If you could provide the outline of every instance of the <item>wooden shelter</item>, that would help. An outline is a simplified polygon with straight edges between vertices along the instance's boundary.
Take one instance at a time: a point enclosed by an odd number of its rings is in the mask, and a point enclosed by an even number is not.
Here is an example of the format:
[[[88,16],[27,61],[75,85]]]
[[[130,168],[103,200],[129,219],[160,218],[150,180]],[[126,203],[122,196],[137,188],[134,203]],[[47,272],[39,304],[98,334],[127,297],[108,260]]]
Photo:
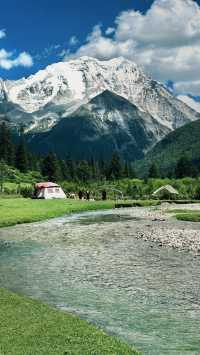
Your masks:
[[[167,198],[165,199],[172,198],[176,198],[179,194],[179,193],[175,188],[170,185],[166,185],[161,187],[160,188],[155,191],[154,191],[152,195],[155,197],[162,198]]]

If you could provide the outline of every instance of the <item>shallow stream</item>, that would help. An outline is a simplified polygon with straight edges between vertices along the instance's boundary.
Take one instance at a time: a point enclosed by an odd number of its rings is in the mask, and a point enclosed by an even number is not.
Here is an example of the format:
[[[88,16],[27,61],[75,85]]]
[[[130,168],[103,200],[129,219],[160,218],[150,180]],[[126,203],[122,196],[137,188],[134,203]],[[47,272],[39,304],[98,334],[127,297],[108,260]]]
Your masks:
[[[130,216],[127,209],[126,213],[112,211],[83,213],[44,222],[4,229],[0,234],[0,286],[41,300],[51,305],[77,314],[94,323],[138,348],[144,354],[156,355],[169,354],[200,354],[200,258],[187,253],[160,247],[154,243],[136,239],[129,231],[143,221]],[[123,232],[120,236],[120,229],[123,224]]]

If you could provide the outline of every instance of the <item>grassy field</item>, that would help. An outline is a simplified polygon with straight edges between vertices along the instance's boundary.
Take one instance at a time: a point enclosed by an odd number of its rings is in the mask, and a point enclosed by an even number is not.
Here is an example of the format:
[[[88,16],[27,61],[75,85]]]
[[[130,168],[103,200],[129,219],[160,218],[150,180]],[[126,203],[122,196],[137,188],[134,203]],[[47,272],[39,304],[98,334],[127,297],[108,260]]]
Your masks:
[[[114,208],[116,202],[112,201],[95,201],[87,202],[89,201],[69,200],[70,199],[62,200],[37,200],[18,198],[0,198],[0,227],[4,227],[13,225],[17,224],[34,222],[56,217],[75,212],[109,209]],[[157,204],[159,201],[152,201],[148,200],[146,201],[137,201],[135,204],[137,206],[149,206],[153,204]],[[134,205],[134,202],[135,201],[130,202]]]
[[[115,206],[122,207],[122,206],[125,207],[144,207],[157,206],[161,204],[162,203],[158,200],[130,200],[125,201],[120,201],[116,202]]]
[[[0,288],[0,355],[63,355],[67,354],[74,355],[105,355],[103,354],[114,355],[139,354],[124,343],[108,335],[101,330],[75,316],[49,308],[49,307],[38,302],[30,299],[13,294]]]
[[[184,212],[176,214],[176,218],[179,220],[185,221],[196,222],[200,222],[200,213],[199,211],[197,212],[190,212],[186,213]]]
[[[35,200],[19,198],[11,198],[5,199],[0,199],[0,227],[10,226],[17,224],[33,222],[51,218],[60,216],[74,212],[78,212],[92,210],[109,209],[114,207],[114,201],[92,201],[92,202],[72,200]]]
[[[196,222],[200,222],[200,211],[196,210],[197,211],[193,211],[190,209],[175,209],[173,210],[168,210],[168,213],[173,213],[178,220],[185,221]]]

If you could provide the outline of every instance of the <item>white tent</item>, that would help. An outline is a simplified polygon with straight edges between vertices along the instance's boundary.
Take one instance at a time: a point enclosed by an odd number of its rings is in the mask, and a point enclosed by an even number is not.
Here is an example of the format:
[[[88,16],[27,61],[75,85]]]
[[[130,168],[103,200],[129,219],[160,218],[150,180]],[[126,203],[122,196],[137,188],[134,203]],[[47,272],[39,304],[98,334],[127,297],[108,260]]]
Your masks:
[[[155,196],[158,196],[166,194],[173,195],[179,195],[179,192],[174,188],[170,185],[166,185],[161,187],[160,188],[153,192],[154,197]]]
[[[54,183],[50,182],[43,182],[35,185],[35,192],[36,198],[41,199],[62,199],[66,198],[66,196],[64,192],[60,186]]]

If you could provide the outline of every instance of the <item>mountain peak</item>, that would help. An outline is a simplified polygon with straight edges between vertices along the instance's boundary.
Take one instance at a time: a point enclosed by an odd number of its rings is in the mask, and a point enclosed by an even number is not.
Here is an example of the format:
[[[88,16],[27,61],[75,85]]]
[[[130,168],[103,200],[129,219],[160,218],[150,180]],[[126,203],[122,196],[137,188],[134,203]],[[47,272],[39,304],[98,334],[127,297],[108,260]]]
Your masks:
[[[104,63],[102,64],[110,65],[108,64],[116,65],[124,63],[128,63],[132,65],[137,66],[133,61],[129,60],[122,56],[117,57],[105,60],[106,59],[98,59],[94,57],[86,56],[82,56],[77,58],[71,59],[65,62],[95,62],[99,64]]]
[[[165,126],[168,130],[172,130],[188,122],[200,118],[195,112],[182,102],[176,99],[170,92],[157,82],[152,80],[139,69],[135,63],[122,57],[102,61],[92,57],[85,56],[64,62],[60,62],[52,64],[27,78],[15,81],[8,81],[0,82],[0,104],[7,100],[8,106],[6,114],[13,124],[18,124],[21,119],[28,130],[37,129],[50,129],[61,119],[70,115],[83,105],[106,90],[122,97],[139,108],[138,109],[151,115],[161,126]]]

